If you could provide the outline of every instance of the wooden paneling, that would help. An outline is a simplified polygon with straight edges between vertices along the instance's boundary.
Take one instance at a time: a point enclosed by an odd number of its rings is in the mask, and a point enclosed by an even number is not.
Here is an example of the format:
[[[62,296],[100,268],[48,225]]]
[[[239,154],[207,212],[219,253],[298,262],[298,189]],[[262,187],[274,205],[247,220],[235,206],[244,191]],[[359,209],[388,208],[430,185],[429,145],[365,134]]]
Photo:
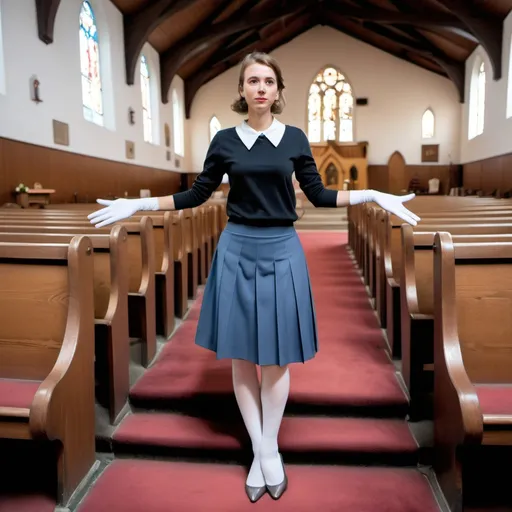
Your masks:
[[[102,159],[6,139],[0,137],[0,205],[9,202],[14,202],[13,190],[21,182],[32,187],[36,181],[41,183],[43,187],[55,189],[56,193],[52,197],[52,202],[75,202],[75,193],[79,202],[94,202],[97,197],[122,196],[127,192],[128,196],[139,196],[141,189],[150,189],[152,195],[165,195],[174,193],[180,190],[180,177],[179,173]]]
[[[369,188],[385,192],[400,193],[400,190],[407,190],[410,182],[413,177],[417,177],[421,187],[428,188],[428,181],[432,178],[438,178],[440,181],[440,190],[442,194],[448,194],[450,186],[450,165],[409,165],[405,164],[405,169],[400,178],[401,184],[395,183],[395,190],[391,190],[392,177],[389,177],[388,165],[368,165],[368,184]]]
[[[501,193],[512,191],[512,154],[507,154],[474,162],[463,164],[463,185],[465,189],[480,190],[487,194],[499,189]]]

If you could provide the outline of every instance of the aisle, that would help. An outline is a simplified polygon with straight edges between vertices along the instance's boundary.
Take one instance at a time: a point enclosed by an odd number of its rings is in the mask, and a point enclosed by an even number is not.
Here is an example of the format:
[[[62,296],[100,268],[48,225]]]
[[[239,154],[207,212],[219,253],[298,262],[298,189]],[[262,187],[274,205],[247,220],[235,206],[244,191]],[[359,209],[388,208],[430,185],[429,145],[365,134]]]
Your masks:
[[[136,412],[125,419],[115,433],[113,447],[117,458],[106,469],[88,493],[77,512],[105,512],[113,510],[159,512],[174,510],[185,512],[213,511],[236,512],[258,508],[297,512],[318,509],[328,511],[430,512],[439,510],[426,477],[416,469],[418,449],[405,420],[407,402],[395,376],[393,366],[386,354],[381,333],[361,281],[345,248],[345,233],[308,232],[300,234],[308,260],[317,310],[320,352],[313,362],[292,366],[290,398],[280,434],[280,445],[289,477],[289,491],[276,503],[267,494],[256,504],[251,504],[244,493],[245,469],[242,464],[250,462],[249,443],[232,392],[230,361],[216,361],[214,354],[195,346],[193,340],[201,299],[197,300],[188,317],[164,349],[156,363],[133,387],[130,398]]]

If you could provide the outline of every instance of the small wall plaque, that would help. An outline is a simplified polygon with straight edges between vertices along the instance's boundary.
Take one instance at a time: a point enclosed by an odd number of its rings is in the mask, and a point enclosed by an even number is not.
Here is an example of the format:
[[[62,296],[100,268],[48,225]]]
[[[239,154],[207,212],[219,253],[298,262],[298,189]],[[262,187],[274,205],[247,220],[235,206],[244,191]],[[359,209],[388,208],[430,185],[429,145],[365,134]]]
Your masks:
[[[134,159],[135,157],[135,146],[133,141],[126,141],[126,158],[129,159]]]
[[[53,120],[53,131],[54,143],[60,145],[69,146],[69,124],[55,120]]]
[[[421,161],[424,162],[438,162],[439,158],[439,146],[438,144],[436,145],[422,145]]]

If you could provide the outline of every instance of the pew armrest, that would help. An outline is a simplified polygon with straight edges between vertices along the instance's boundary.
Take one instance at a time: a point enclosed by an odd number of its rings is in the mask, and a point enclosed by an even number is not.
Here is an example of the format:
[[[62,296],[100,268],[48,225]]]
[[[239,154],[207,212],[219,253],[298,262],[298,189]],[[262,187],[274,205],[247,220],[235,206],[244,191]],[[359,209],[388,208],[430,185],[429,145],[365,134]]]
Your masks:
[[[402,255],[401,279],[403,299],[407,307],[407,310],[411,316],[419,313],[419,308],[417,292],[417,286],[414,255],[414,235],[412,226],[404,225],[401,229]]]
[[[410,316],[412,321],[425,322],[433,322],[434,318],[434,316],[430,314],[414,313],[413,312]]]
[[[434,307],[435,315],[434,338],[434,375],[435,383],[434,404],[436,423],[436,435],[440,443],[461,444],[481,444],[483,433],[483,417],[476,388],[471,381],[465,369],[458,331],[455,295],[455,279],[453,246],[449,233],[437,233],[435,241],[434,266]]]
[[[461,432],[459,432],[461,444],[480,444],[483,436],[483,417],[477,392],[465,369],[458,337],[454,336],[450,337],[444,335],[441,341],[443,353],[444,367],[440,367],[440,359],[436,353],[435,358],[434,369],[436,382],[445,384],[435,390],[440,394],[444,394],[444,397],[439,397],[448,405],[451,400],[450,395],[452,399],[456,397],[457,404],[452,402],[452,407],[456,406],[458,410],[456,415],[460,415],[460,422]],[[438,380],[436,373],[440,373]],[[452,413],[457,412],[453,409]]]
[[[126,228],[121,225],[117,225],[112,228],[110,236],[110,259],[111,289],[109,302],[106,314],[104,319],[97,319],[95,324],[102,325],[110,325],[115,322],[119,315],[123,316],[128,314],[128,283],[129,279],[128,258],[128,234]]]
[[[29,424],[32,437],[50,440],[63,439],[68,434],[67,430],[80,428],[80,422],[84,421],[84,427],[90,420],[79,415],[83,409],[88,414],[89,399],[94,406],[94,312],[92,247],[89,239],[85,237],[78,237],[71,242],[68,255],[69,278],[69,289],[70,295],[67,322],[60,352],[55,364],[50,372],[40,385],[31,404]],[[71,421],[66,421],[66,417],[72,417],[76,406],[78,408],[76,417]]]
[[[400,285],[395,279],[394,277],[388,277],[387,280],[387,282],[390,288],[398,288]]]
[[[145,296],[149,294],[154,294],[155,286],[155,273],[156,269],[155,262],[155,250],[153,234],[153,224],[151,218],[145,215],[140,221],[140,231],[142,250],[142,276],[139,291],[137,295]]]

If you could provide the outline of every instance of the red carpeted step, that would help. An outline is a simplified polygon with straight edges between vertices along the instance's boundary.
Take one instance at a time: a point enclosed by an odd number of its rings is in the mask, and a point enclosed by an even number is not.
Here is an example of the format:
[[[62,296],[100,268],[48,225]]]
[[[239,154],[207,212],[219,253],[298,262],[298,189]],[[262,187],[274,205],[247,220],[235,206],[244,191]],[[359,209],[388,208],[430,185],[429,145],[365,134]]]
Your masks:
[[[399,420],[315,417],[285,417],[281,425],[279,441],[281,452],[346,452],[411,454],[416,452],[418,447],[405,422]],[[116,444],[157,447],[220,450],[239,450],[243,444],[248,444],[248,437],[241,422],[227,421],[214,421],[193,417],[173,414],[137,413],[127,417],[116,431],[114,438]]]
[[[27,494],[5,494],[0,491],[0,512],[55,512],[56,503],[55,500],[43,494],[35,494],[31,495]]]
[[[255,504],[250,503],[245,494],[244,487],[246,473],[242,467],[234,465],[182,463],[138,460],[115,460],[103,473],[87,495],[77,512],[109,512],[113,511],[134,512],[240,512],[258,509],[285,512],[338,511],[377,512],[438,512],[439,508],[425,477],[415,469],[341,467],[325,466],[285,465],[289,481],[288,489],[279,501],[273,501],[267,494]]]
[[[407,399],[396,378],[393,366],[385,350],[385,343],[375,315],[370,306],[367,293],[343,245],[345,237],[331,233],[302,233],[300,237],[308,259],[318,320],[319,352],[315,359],[303,365],[292,365],[289,405],[302,404],[320,406],[371,408],[376,407],[386,407],[407,408]],[[178,407],[176,403],[199,397],[206,397],[210,400],[220,396],[232,395],[232,385],[230,361],[217,361],[214,354],[193,344],[201,302],[200,296],[189,315],[163,350],[156,364],[147,371],[131,390],[131,400],[139,406],[157,407],[156,403]]]

